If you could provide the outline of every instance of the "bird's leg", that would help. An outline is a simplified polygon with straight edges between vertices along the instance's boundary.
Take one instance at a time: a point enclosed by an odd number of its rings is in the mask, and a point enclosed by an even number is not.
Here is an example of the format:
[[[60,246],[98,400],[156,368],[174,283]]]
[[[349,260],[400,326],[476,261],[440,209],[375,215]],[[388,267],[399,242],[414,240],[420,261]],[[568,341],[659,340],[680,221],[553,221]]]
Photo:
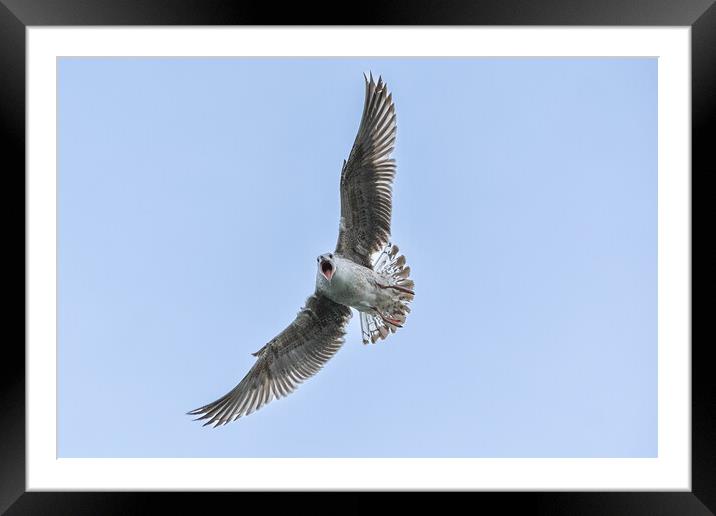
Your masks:
[[[403,327],[400,321],[399,320],[388,317],[375,307],[371,307],[383,321],[388,324],[401,328]]]
[[[394,289],[411,295],[415,295],[415,292],[407,288],[395,285],[383,285],[377,282],[376,283],[376,284],[379,288],[384,289]]]

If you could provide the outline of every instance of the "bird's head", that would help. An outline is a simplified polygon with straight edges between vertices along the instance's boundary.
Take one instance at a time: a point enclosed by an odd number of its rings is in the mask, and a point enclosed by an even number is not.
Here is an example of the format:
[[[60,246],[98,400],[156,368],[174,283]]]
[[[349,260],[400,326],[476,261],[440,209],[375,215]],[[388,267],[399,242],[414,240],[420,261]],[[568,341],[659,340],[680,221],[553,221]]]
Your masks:
[[[321,276],[330,282],[336,270],[336,264],[332,253],[327,253],[317,257],[319,278]]]

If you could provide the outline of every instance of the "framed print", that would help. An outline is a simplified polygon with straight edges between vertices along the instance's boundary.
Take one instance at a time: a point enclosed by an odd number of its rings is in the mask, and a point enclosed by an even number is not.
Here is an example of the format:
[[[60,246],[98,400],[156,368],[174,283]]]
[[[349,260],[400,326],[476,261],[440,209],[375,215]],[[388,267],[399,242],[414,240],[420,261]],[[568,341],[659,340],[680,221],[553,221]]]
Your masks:
[[[712,381],[698,340],[691,337],[691,170],[712,168],[707,133],[713,119],[715,8],[708,3],[567,8],[518,2],[432,9],[428,3],[356,15],[351,27],[329,17],[289,20],[262,10],[151,5],[6,2],[1,6],[4,132],[26,193],[26,335],[4,362],[3,393],[5,404],[0,508],[13,515],[62,508],[69,514],[90,503],[100,512],[148,510],[169,496],[156,491],[275,491],[469,491],[536,512],[706,514],[714,509]],[[345,290],[370,275],[364,290]]]

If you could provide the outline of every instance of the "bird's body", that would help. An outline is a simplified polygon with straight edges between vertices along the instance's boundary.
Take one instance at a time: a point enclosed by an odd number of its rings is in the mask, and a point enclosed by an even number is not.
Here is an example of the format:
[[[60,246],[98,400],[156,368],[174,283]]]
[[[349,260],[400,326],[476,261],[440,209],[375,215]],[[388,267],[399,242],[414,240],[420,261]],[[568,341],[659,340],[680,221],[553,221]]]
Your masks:
[[[402,279],[391,273],[394,271],[369,268],[357,263],[338,254],[328,254],[319,257],[319,268],[316,281],[316,292],[322,294],[337,303],[349,306],[370,317],[382,320],[387,323],[387,329],[402,327],[405,314],[409,309],[406,302],[412,299],[412,290],[397,283]],[[325,269],[331,271],[328,279]],[[406,269],[402,267],[401,272]],[[395,246],[390,246],[396,250]]]
[[[380,280],[379,274],[369,268],[356,263],[337,254],[331,254],[329,259],[334,265],[334,271],[329,281],[319,267],[316,280],[316,292],[325,295],[334,302],[352,307],[361,312],[369,312],[381,299],[385,294],[384,290],[378,288],[377,285]]]
[[[366,77],[366,94],[360,126],[348,160],[344,161],[340,180],[341,212],[336,251],[319,256],[315,290],[295,319],[286,329],[253,354],[257,359],[252,368],[236,387],[220,398],[189,413],[207,420],[206,424],[222,425],[253,412],[273,399],[285,396],[293,391],[299,383],[314,375],[341,347],[352,308],[359,310],[363,342],[376,342],[403,327],[414,295],[414,285],[404,256],[398,254],[398,247],[389,242],[392,206],[392,183],[395,173],[395,162],[389,156],[395,146],[396,118],[392,97],[380,77],[377,83]]]

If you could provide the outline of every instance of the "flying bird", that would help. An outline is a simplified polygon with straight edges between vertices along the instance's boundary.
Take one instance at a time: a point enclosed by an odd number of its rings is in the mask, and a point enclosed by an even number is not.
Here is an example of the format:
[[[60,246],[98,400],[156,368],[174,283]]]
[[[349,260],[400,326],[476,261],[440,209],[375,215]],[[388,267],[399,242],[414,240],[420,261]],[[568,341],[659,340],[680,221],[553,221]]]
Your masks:
[[[359,312],[363,344],[374,343],[404,326],[414,295],[414,282],[409,278],[410,270],[396,245],[391,243],[392,185],[396,170],[395,160],[390,157],[396,140],[396,117],[393,99],[381,77],[375,82],[371,73],[365,80],[365,95],[363,111],[358,131],[348,159],[343,162],[340,180],[341,209],[337,244],[334,251],[317,256],[316,288],[294,320],[288,327],[253,354],[258,359],[243,379],[229,392],[213,402],[189,412],[207,425],[219,426],[254,412],[274,399],[283,397],[294,391],[300,383],[316,374],[341,348],[353,308]]]

